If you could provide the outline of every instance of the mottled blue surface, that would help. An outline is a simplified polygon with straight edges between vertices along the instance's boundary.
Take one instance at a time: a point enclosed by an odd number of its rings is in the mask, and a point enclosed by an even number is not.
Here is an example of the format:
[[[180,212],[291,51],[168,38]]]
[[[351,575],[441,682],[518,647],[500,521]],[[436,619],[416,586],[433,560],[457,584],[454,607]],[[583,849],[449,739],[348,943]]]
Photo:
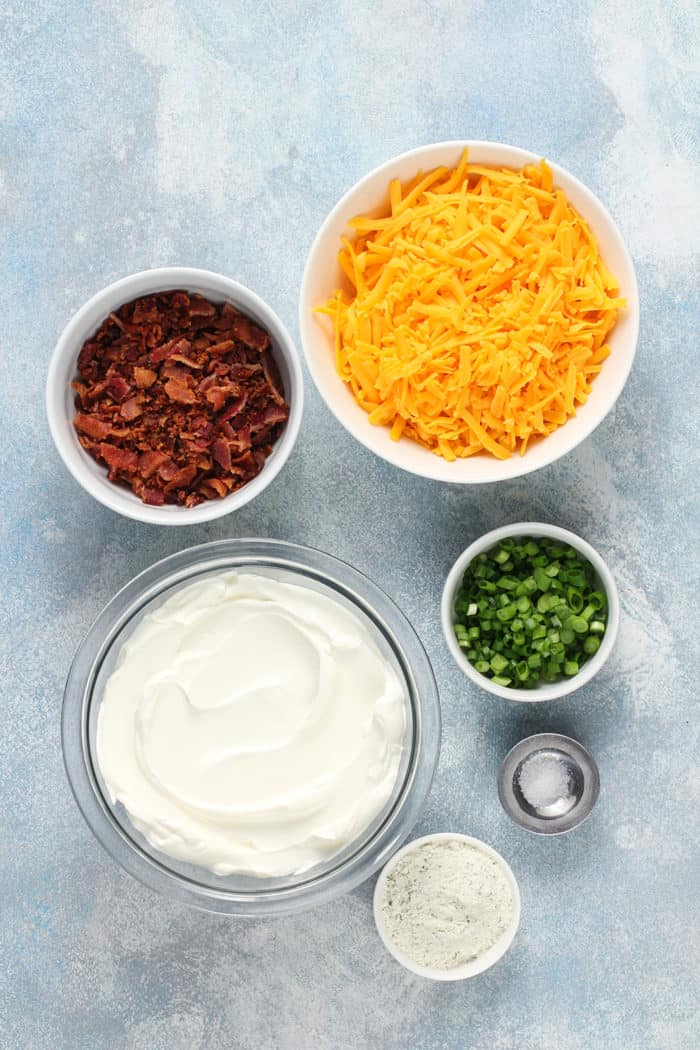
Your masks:
[[[269,3],[9,0],[0,9],[0,343],[2,354],[2,587],[0,741],[0,1047],[170,1050],[404,1048],[686,1050],[698,1045],[697,681],[697,329],[699,200],[697,6],[687,2],[506,2]],[[163,531],[122,520],[92,501],[68,476],[50,444],[41,401],[50,349],[69,316],[91,294],[120,275],[162,263],[192,264],[228,273],[261,292],[296,333],[296,300],[304,259],[316,227],[339,195],[368,169],[399,151],[430,141],[461,137],[503,140],[547,155],[575,172],[603,198],[619,222],[638,267],[644,311],[636,367],[614,413],[581,448],[550,469],[501,487],[453,488],[399,474],[355,444],[328,414],[310,385],[301,439],[285,471],[254,505],[211,526]],[[434,660],[444,711],[443,753],[434,789],[417,832],[457,829],[485,838],[510,860],[523,891],[523,924],[513,950],[494,970],[469,983],[435,986],[405,973],[382,949],[371,920],[371,884],[313,913],[272,923],[246,923],[198,913],[157,898],[119,870],[93,839],[73,803],[63,772],[59,738],[60,694],[73,650],[100,607],[137,571],[182,546],[233,534],[308,541],[353,562],[388,590],[413,620]],[[483,530],[523,517],[554,521],[584,534],[611,562],[625,609],[618,647],[602,675],[576,696],[530,712],[477,692],[455,669],[440,637],[438,606],[442,579],[456,554]],[[511,826],[498,804],[495,773],[506,750],[522,735],[544,728],[569,732],[590,746],[600,765],[603,792],[591,821],[570,835],[548,841]]]

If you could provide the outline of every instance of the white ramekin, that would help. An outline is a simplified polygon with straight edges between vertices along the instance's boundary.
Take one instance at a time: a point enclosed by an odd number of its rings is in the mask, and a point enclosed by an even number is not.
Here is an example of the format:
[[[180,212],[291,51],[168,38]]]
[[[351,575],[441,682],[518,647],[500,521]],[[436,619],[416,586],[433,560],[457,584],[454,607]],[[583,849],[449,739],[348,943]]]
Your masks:
[[[105,506],[127,517],[143,522],[164,525],[189,525],[215,519],[238,509],[256,497],[277,475],[290,455],[299,431],[303,408],[303,379],[298,353],[286,328],[271,308],[254,292],[230,278],[209,271],[184,267],[165,267],[136,273],[115,282],[96,294],[78,310],[65,327],[54,350],[49,367],[46,388],[46,410],[52,438],[66,467],[83,488]],[[240,489],[220,499],[208,500],[192,509],[170,504],[159,507],[145,505],[131,490],[107,481],[107,472],[79,444],[72,422],[75,412],[72,382],[76,378],[78,354],[85,340],[91,336],[110,312],[139,297],[172,289],[179,289],[200,294],[214,302],[229,302],[263,326],[270,334],[273,354],[279,369],[290,411],[288,420],[261,472]]]
[[[618,633],[620,618],[620,603],[614,578],[606,563],[590,544],[575,534],[558,526],[535,522],[519,522],[492,530],[475,541],[461,554],[452,567],[444,585],[441,606],[442,628],[447,645],[457,665],[477,686],[501,698],[521,702],[538,702],[556,699],[565,696],[582,687],[596,675],[611,654]],[[477,555],[492,548],[502,540],[514,536],[533,538],[546,537],[569,545],[578,551],[593,567],[607,596],[608,614],[606,629],[599,649],[583,666],[576,675],[556,682],[543,684],[534,689],[522,689],[506,687],[495,684],[486,676],[476,670],[457,643],[454,630],[454,604],[465,570]]]
[[[455,981],[474,977],[490,968],[503,957],[512,944],[519,926],[521,913],[521,900],[518,884],[510,867],[498,852],[479,839],[459,833],[435,833],[415,839],[397,851],[383,869],[376,883],[373,901],[374,918],[382,943],[400,964],[417,975],[438,981]],[[514,907],[512,919],[508,927],[491,948],[477,958],[460,966],[445,970],[426,967],[415,962],[398,949],[390,939],[381,911],[381,901],[387,877],[402,857],[427,842],[462,841],[480,849],[500,865],[511,887]]]

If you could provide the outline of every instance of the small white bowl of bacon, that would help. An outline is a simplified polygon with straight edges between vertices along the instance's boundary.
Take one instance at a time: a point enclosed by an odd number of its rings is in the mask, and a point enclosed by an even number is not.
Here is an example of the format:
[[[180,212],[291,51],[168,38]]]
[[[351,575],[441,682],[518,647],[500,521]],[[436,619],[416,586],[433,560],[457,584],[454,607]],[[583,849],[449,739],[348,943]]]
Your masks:
[[[222,275],[200,269],[169,267],[140,272],[117,281],[95,295],[72,317],[60,337],[49,364],[46,393],[47,418],[56,448],[72,476],[102,504],[127,517],[154,524],[183,525],[212,520],[240,508],[266,488],[284,466],[298,434],[303,408],[303,380],[298,354],[289,333],[272,309],[248,288]]]

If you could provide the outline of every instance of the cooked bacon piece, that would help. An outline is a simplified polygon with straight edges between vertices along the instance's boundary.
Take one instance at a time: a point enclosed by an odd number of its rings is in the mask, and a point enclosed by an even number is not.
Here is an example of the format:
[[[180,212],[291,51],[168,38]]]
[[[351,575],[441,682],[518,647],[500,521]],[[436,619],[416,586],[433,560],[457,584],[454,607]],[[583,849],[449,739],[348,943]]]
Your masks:
[[[197,401],[195,392],[188,387],[182,382],[176,379],[169,379],[164,388],[168,397],[173,401],[183,404],[193,404]]]
[[[217,496],[222,498],[228,494],[229,488],[220,478],[208,478],[200,487],[200,491],[210,498]]]
[[[180,353],[171,355],[170,360],[176,362],[183,364],[191,369],[200,370],[202,365]]]
[[[191,297],[189,308],[190,317],[213,317],[216,313],[216,307],[207,300],[197,295]]]
[[[142,414],[143,409],[136,396],[130,398],[122,404],[120,411],[120,417],[126,421],[132,421]]]
[[[109,435],[112,428],[110,422],[102,420],[95,416],[85,414],[78,412],[74,419],[74,425],[77,429],[90,437],[97,439],[102,439]]]
[[[221,309],[218,321],[214,323],[214,328],[218,329],[225,328],[230,328],[233,320],[239,315],[239,311],[229,303],[224,303]]]
[[[80,444],[93,458],[107,467],[109,480],[128,486],[145,502],[156,507],[168,502],[192,507],[240,488],[259,473],[287,419],[288,409],[267,332],[229,304],[214,304],[197,295],[175,291],[158,293],[127,304],[107,317],[96,334],[81,347],[74,386],[76,411],[74,421]]]
[[[209,354],[221,355],[229,353],[234,347],[236,343],[232,340],[226,340],[209,345]]]
[[[247,451],[251,446],[251,432],[249,426],[243,426],[236,431],[233,438],[229,441],[232,450],[241,453]]]
[[[248,346],[257,350],[263,350],[269,346],[270,340],[268,333],[248,318],[240,314],[232,321],[232,330],[236,338]]]
[[[156,298],[152,296],[148,296],[136,301],[130,319],[133,325],[138,326],[145,324],[152,325],[158,323],[158,308]]]
[[[231,453],[229,445],[224,440],[220,438],[213,443],[212,450],[212,454],[214,459],[227,474],[231,469]]]
[[[284,421],[287,417],[286,409],[275,405],[270,405],[261,411],[256,413],[250,417],[250,429],[252,434],[258,430],[269,427],[277,423]]]
[[[137,366],[135,366],[133,371],[135,384],[140,389],[146,389],[153,385],[157,378],[157,373],[151,369]]]
[[[163,506],[165,499],[165,495],[162,490],[151,486],[144,486],[141,491],[141,498],[145,504],[156,506]]]
[[[87,405],[101,398],[104,393],[108,390],[111,381],[107,379],[100,382],[95,383],[87,389],[84,400]]]
[[[162,365],[160,372],[161,378],[166,379],[174,379],[186,383],[190,374],[187,369],[176,363],[170,358]]]
[[[196,465],[189,465],[180,469],[165,486],[164,490],[166,494],[178,488],[187,488],[191,485],[198,473]]]
[[[246,406],[248,401],[248,395],[244,392],[229,404],[219,417],[219,422],[224,422],[234,418],[242,413]]]
[[[155,450],[150,450],[141,454],[139,458],[139,472],[144,479],[148,479],[166,463],[171,462],[170,458],[166,453]]]
[[[261,364],[250,364],[234,363],[230,369],[230,375],[237,380],[246,380],[251,378],[256,375],[260,375],[263,371]]]
[[[109,380],[107,388],[112,397],[118,401],[124,400],[131,392],[131,388],[120,375],[112,375]]]
[[[212,422],[204,415],[199,415],[194,417],[189,421],[192,428],[192,432],[197,438],[212,439],[214,435],[214,427]]]
[[[266,458],[272,453],[272,447],[266,444],[265,446],[254,448],[251,453],[256,466],[256,473],[259,473],[263,468]]]
[[[171,481],[177,474],[180,468],[176,462],[170,458],[158,468],[158,474],[161,479],[166,482]]]
[[[89,374],[96,352],[99,350],[99,344],[89,339],[83,346],[79,354],[77,363],[78,371],[88,379],[92,378]]]
[[[149,355],[149,360],[151,364],[158,364],[174,354],[180,353],[185,354],[189,351],[191,344],[187,339],[181,338],[174,338],[152,349]]]
[[[197,467],[199,471],[207,473],[211,472],[213,468],[213,457],[207,452],[202,451],[196,453],[191,457],[193,462]]]
[[[120,448],[108,443],[102,442],[99,447],[99,455],[107,464],[111,471],[124,471],[131,472],[137,470],[139,463],[139,457],[136,452]]]
[[[205,398],[212,406],[215,412],[219,412],[230,398],[238,395],[239,387],[234,384],[228,383],[223,385],[211,386],[204,391]]]
[[[252,450],[248,450],[238,457],[232,460],[231,471],[238,472],[244,475],[252,477],[257,473],[255,461],[253,457]]]
[[[269,352],[266,349],[261,355],[263,372],[273,398],[277,405],[284,406],[285,402],[284,398],[279,388],[280,382],[278,369]]]
[[[111,320],[122,332],[126,332],[127,328],[117,314],[112,312],[108,316],[109,320]]]

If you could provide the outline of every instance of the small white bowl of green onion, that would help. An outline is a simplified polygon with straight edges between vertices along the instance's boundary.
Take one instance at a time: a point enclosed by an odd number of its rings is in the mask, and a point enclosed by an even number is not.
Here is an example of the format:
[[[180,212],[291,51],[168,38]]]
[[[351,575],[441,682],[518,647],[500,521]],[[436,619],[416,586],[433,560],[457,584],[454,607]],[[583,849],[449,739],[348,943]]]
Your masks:
[[[603,559],[588,543],[568,530],[544,523],[520,522],[493,530],[470,545],[456,561],[447,578],[442,597],[442,624],[446,642],[458,666],[476,685],[500,697],[521,702],[540,702],[565,696],[589,682],[605,663],[614,645],[619,626],[620,608],[615,580]]]

